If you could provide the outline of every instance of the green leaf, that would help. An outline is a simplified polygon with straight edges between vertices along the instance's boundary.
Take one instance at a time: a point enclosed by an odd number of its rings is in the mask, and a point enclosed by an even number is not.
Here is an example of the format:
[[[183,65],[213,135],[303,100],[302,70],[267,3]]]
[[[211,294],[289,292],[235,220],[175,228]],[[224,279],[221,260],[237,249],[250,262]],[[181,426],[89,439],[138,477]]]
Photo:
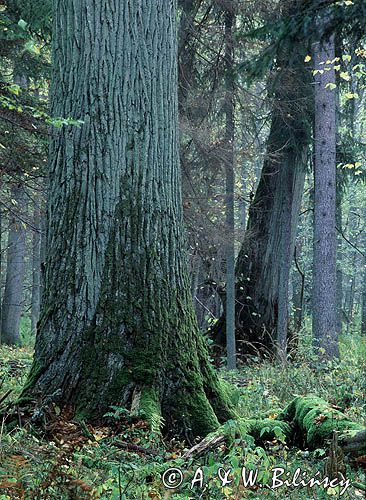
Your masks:
[[[260,437],[262,437],[264,433],[269,432],[270,430],[270,428],[268,427],[263,427],[260,432]]]
[[[26,29],[28,25],[28,23],[22,19],[21,19],[18,21],[18,25],[21,29],[26,30]]]

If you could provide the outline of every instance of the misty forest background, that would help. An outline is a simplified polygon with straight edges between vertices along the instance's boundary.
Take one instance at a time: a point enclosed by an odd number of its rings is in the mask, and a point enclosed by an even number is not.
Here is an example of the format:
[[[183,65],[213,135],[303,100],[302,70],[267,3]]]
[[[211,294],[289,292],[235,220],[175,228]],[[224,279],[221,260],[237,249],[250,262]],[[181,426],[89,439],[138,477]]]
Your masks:
[[[0,445],[0,498],[55,498],[326,498],[340,495],[340,487],[276,490],[242,486],[238,472],[224,488],[216,476],[219,467],[259,469],[262,483],[269,481],[271,467],[282,463],[290,472],[300,466],[310,476],[319,471],[334,478],[348,476],[352,484],[343,497],[356,498],[364,495],[366,397],[364,384],[366,323],[366,112],[366,3],[362,0],[178,0],[99,2],[79,0],[0,0]],[[171,466],[184,469],[186,482],[171,491],[163,485],[160,474]],[[203,491],[189,489],[189,479],[199,463],[210,478]]]

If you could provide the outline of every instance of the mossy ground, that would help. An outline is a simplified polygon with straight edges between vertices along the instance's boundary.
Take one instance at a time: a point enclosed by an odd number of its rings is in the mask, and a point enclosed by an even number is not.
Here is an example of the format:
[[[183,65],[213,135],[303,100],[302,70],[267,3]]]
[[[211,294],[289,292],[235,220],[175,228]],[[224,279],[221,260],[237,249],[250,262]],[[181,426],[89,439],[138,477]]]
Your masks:
[[[257,447],[244,432],[233,432],[233,447],[222,446],[197,459],[182,459],[182,451],[187,444],[175,441],[163,442],[139,419],[118,408],[113,408],[104,427],[82,429],[66,419],[57,423],[47,436],[32,429],[16,428],[7,433],[1,425],[0,444],[0,500],[31,499],[83,499],[122,500],[171,498],[179,500],[204,498],[212,500],[250,498],[286,498],[301,499],[339,497],[340,489],[306,488],[291,489],[285,486],[276,490],[254,487],[245,489],[239,480],[242,467],[259,470],[258,482],[265,483],[270,479],[272,467],[283,467],[291,475],[299,466],[308,478],[319,472],[322,477],[327,453],[326,446],[304,451],[286,446],[279,428],[278,439]],[[364,423],[366,415],[364,368],[366,349],[365,339],[354,336],[343,339],[341,347],[342,360],[322,370],[316,365],[304,343],[300,348],[300,352],[286,368],[267,361],[253,360],[241,367],[239,371],[225,376],[237,386],[239,415],[244,419],[267,417],[268,427],[284,406],[298,395],[314,394],[337,406],[352,420],[360,424]],[[31,349],[12,349],[3,346],[0,350],[0,383],[3,379],[0,397],[11,389],[10,399],[14,399],[19,395],[31,363],[32,353]],[[177,490],[168,490],[162,483],[162,473],[172,467],[179,467],[184,473],[183,483]],[[351,466],[351,461],[345,460],[346,475],[354,484],[366,482],[361,470]],[[220,467],[232,470],[234,481],[222,488],[219,473]],[[205,486],[191,489],[191,483],[198,466],[202,467]],[[359,488],[351,486],[341,498],[364,498]],[[229,421],[226,425],[228,432],[235,423]]]

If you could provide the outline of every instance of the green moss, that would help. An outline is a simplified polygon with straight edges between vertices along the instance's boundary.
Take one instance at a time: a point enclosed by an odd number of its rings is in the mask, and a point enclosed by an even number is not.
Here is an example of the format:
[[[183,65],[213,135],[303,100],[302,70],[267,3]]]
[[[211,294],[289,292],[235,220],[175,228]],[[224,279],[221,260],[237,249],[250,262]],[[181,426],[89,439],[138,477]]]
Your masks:
[[[240,396],[240,391],[234,386],[225,380],[219,378],[219,382],[221,386],[223,396],[226,401],[230,401],[231,404],[236,407],[238,405]]]
[[[158,434],[161,430],[162,424],[162,420],[160,398],[158,392],[152,387],[144,387],[141,391],[137,412],[140,416],[148,421],[150,425],[152,431]]]
[[[215,430],[219,427],[219,422],[212,407],[203,391],[197,392],[187,392],[184,395],[182,394],[177,401],[177,406],[176,410],[178,410],[183,421],[183,425],[188,432],[196,436],[205,436]],[[176,417],[179,418],[179,416],[175,410]]]
[[[30,394],[30,390],[34,387],[36,382],[43,370],[42,365],[34,359],[26,382],[23,388],[19,399],[18,400],[18,404],[30,401],[35,398]]]
[[[136,347],[131,351],[124,354],[127,363],[131,373],[131,379],[138,384],[152,386],[156,381],[159,370],[160,357],[153,350],[149,349]]]
[[[293,421],[296,425],[303,433],[309,448],[315,448],[323,445],[325,441],[331,439],[334,431],[359,430],[364,430],[363,426],[351,421],[340,411],[331,407],[327,402],[316,396],[310,395],[306,397],[297,397],[290,403],[281,416],[285,420]]]

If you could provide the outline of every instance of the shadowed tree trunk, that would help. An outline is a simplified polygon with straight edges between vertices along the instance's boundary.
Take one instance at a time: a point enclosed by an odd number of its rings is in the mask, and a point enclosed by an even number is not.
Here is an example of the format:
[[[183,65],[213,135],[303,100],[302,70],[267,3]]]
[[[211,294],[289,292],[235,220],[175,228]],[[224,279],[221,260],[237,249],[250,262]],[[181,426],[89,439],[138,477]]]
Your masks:
[[[299,261],[299,257],[301,250],[302,245],[301,243],[297,246],[295,246],[294,254],[295,270],[296,268],[294,279],[293,287],[295,291],[293,296],[294,316],[294,329],[297,334],[300,331],[302,327],[304,312],[304,305],[305,283],[306,276],[304,270],[303,270]]]
[[[339,336],[342,332],[343,306],[343,280],[342,259],[343,255],[342,248],[342,237],[339,233],[337,236],[337,255],[336,284],[336,291],[337,313],[337,332]],[[342,228],[342,198],[341,187],[337,185],[336,190],[336,227]]]
[[[239,343],[238,348],[241,352],[252,352],[265,347],[272,351],[276,340],[276,331],[277,327],[283,350],[286,344],[288,320],[288,286],[291,257],[293,255],[298,213],[303,189],[310,137],[311,107],[309,100],[310,87],[308,74],[304,67],[305,45],[303,40],[289,40],[278,58],[279,69],[273,83],[275,89],[273,101],[272,122],[267,147],[267,152],[258,186],[250,208],[246,233],[236,262],[236,336]],[[225,314],[214,327],[214,339],[220,345],[224,345],[225,331]],[[292,9],[299,4],[291,2]],[[277,323],[280,306],[280,324]]]
[[[2,274],[3,268],[3,253],[4,251],[2,243],[3,222],[3,214],[2,207],[0,204],[0,343],[1,341],[1,334],[2,314],[2,289],[3,285],[2,280],[3,272]]]
[[[366,335],[366,258],[364,258],[363,274],[362,287],[362,301],[361,320],[361,333],[362,335]]]
[[[227,359],[227,368],[232,370],[236,368],[236,350],[235,327],[235,240],[234,192],[235,186],[234,155],[234,137],[235,133],[234,114],[234,91],[235,93],[233,68],[234,64],[233,29],[235,26],[235,18],[234,7],[232,6],[225,11],[225,64],[226,70],[225,83],[226,91],[224,108],[226,121],[225,126],[224,149],[224,156],[226,180],[225,206],[226,216],[226,237],[225,250],[226,272],[226,337]]]
[[[142,411],[150,422],[158,422],[162,415],[168,430],[187,434],[205,434],[231,415],[230,404],[209,362],[203,338],[199,334],[193,309],[187,272],[182,218],[177,123],[176,10],[174,0],[108,2],[83,0],[54,1],[53,75],[51,97],[53,116],[71,116],[84,122],[80,128],[67,126],[55,131],[51,142],[47,237],[44,288],[33,365],[23,397],[57,393],[60,405],[74,408],[77,416],[99,419],[112,404]]]
[[[23,305],[23,292],[25,269],[25,251],[26,229],[23,222],[20,217],[24,216],[27,203],[26,194],[22,184],[14,184],[11,189],[11,197],[16,203],[13,207],[14,213],[10,214],[8,239],[7,258],[6,279],[2,304],[1,333],[1,342],[10,345],[15,345],[20,343],[20,324]]]
[[[36,201],[35,204],[33,218],[33,223],[34,227],[32,241],[32,280],[31,303],[31,330],[33,334],[36,330],[36,326],[39,318],[40,300],[40,289],[41,285],[40,281],[41,275],[41,230],[42,232],[40,214],[39,201]]]
[[[338,356],[337,313],[336,291],[337,287],[336,264],[336,102],[335,71],[332,64],[328,64],[329,70],[324,71],[324,62],[333,61],[335,54],[334,35],[328,35],[324,39],[314,45],[315,70],[319,70],[315,77],[315,130],[314,201],[314,252],[313,301],[313,334],[315,347],[320,349],[320,352],[324,358],[332,358]],[[323,21],[321,25],[325,26],[327,22]]]
[[[191,87],[194,82],[193,71],[194,63],[196,55],[196,50],[194,40],[196,35],[194,24],[194,20],[202,0],[178,0],[178,4],[181,9],[181,15],[178,34],[179,43],[178,44],[178,101],[180,114],[189,114],[189,110],[187,108],[187,98]]]

